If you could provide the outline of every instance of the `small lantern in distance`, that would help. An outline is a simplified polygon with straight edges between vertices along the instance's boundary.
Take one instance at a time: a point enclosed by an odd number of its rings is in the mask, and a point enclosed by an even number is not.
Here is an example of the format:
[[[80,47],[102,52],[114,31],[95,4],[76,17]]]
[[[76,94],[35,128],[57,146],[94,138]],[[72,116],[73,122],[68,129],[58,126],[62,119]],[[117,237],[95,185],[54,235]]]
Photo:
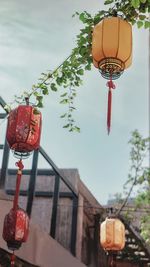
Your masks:
[[[36,108],[32,106],[28,105],[20,105],[15,109],[13,110],[9,113],[8,122],[6,135],[7,141],[11,149],[14,150],[14,155],[21,157],[21,158],[29,156],[32,151],[38,149],[40,144],[41,128],[41,124],[42,120],[41,118],[41,114],[39,111],[37,112]]]
[[[131,65],[132,61],[132,28],[130,24],[126,21],[118,17],[111,17],[109,18],[105,18],[96,25],[93,30],[92,47],[92,51],[93,63],[96,68],[98,68],[101,74],[105,79],[109,79],[109,82],[107,83],[108,89],[108,98],[107,121],[107,125],[108,133],[109,135],[111,124],[111,112],[112,94],[111,89],[115,89],[115,86],[112,80],[119,78],[123,71]]]
[[[108,251],[118,251],[123,249],[125,245],[125,229],[124,225],[119,219],[115,218],[106,218],[106,220],[105,221],[101,223],[100,230],[100,241],[102,248]]]

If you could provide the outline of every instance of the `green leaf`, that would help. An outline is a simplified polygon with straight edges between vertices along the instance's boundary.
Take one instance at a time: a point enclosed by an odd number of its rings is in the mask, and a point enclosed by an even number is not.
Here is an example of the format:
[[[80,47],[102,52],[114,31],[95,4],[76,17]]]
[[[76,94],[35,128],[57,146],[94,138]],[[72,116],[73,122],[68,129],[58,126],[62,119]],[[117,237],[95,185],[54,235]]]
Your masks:
[[[52,74],[49,72],[47,75],[48,80],[49,79],[52,78]]]
[[[140,28],[143,26],[143,21],[138,21],[137,23],[137,27]]]
[[[47,86],[45,89],[43,89],[42,93],[43,91],[43,95],[48,95],[49,93]]]
[[[63,80],[61,79],[63,78],[57,77],[56,79],[56,83],[60,86],[61,85]]]
[[[64,113],[64,114],[59,117],[61,118],[65,118],[67,114],[68,113]]]
[[[75,12],[72,16],[73,17],[77,16],[75,15],[79,16],[79,12]]]
[[[136,9],[137,8],[139,8],[140,4],[140,0],[132,0],[131,2],[132,6]]]
[[[95,16],[94,19],[94,25],[95,25],[100,22],[100,15],[99,14]]]
[[[50,87],[52,91],[57,91],[57,88],[55,83],[51,83]]]
[[[61,95],[59,96],[61,97],[65,97],[67,94],[67,92]]]
[[[79,19],[84,23],[86,23],[87,19],[84,12],[83,12],[79,15]]]
[[[133,26],[136,22],[136,20],[135,21],[133,18],[131,22]]]
[[[141,3],[146,3],[147,0],[140,0]]]
[[[77,69],[77,74],[82,75],[84,75],[84,70],[83,69],[79,69],[78,71]]]
[[[84,46],[83,46],[79,49],[79,53],[81,56],[85,56],[87,51],[86,47]]]
[[[142,20],[143,20],[147,17],[144,15],[139,15],[139,19]]]
[[[150,28],[150,21],[145,21],[144,27],[145,29]]]
[[[69,124],[67,124],[63,126],[63,128],[67,128],[71,125]]]
[[[69,100],[68,99],[64,99],[60,101],[60,104],[67,104]]]
[[[89,64],[85,66],[85,70],[91,70],[91,64]]]
[[[114,2],[114,0],[106,0],[104,3],[104,5],[106,5],[110,4]]]
[[[39,95],[38,96],[37,94],[36,99],[41,102],[43,100],[43,96]]]
[[[43,104],[40,100],[40,102],[38,102],[37,107],[42,108],[43,108]]]
[[[76,126],[74,126],[73,129],[73,131],[75,131],[79,133],[80,133],[80,128]]]

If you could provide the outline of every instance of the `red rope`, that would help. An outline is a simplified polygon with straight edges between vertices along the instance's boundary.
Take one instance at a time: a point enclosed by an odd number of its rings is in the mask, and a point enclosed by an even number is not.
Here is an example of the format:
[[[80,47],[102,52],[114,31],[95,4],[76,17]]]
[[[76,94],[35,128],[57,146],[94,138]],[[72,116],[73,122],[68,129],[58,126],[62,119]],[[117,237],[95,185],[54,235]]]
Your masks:
[[[108,134],[109,136],[111,125],[111,116],[112,102],[112,93],[111,89],[115,89],[116,88],[114,83],[113,82],[111,78],[110,77],[110,81],[107,82],[107,86],[109,87],[108,94],[108,99],[107,114],[107,128]]]
[[[12,255],[11,253],[11,267],[14,267],[15,265],[15,261],[16,255],[15,257],[14,250]]]
[[[116,267],[116,264],[115,257],[112,253],[112,255],[109,255],[108,266],[111,267]]]
[[[18,207],[18,202],[20,187],[22,172],[22,171],[24,167],[24,166],[21,159],[17,162],[16,161],[16,166],[18,166],[17,177],[16,184],[16,188],[13,204],[13,209],[16,211]]]

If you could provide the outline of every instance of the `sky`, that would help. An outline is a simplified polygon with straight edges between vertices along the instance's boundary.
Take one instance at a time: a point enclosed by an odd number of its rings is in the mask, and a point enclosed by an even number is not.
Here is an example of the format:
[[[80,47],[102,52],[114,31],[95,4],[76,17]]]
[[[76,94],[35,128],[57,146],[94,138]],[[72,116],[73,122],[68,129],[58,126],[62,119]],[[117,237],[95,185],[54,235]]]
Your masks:
[[[107,97],[106,80],[101,77],[97,69],[93,67],[92,71],[85,73],[83,85],[77,90],[78,94],[75,103],[77,110],[74,115],[77,122],[81,129],[81,133],[70,133],[62,128],[64,122],[59,118],[66,108],[59,104],[59,94],[63,92],[62,88],[59,93],[52,93],[44,99],[43,122],[41,145],[59,168],[77,168],[82,180],[101,204],[105,204],[116,192],[122,192],[124,183],[125,183],[130,165],[129,160],[130,147],[128,144],[132,131],[138,129],[141,134],[146,137],[149,133],[148,112],[149,107],[148,92],[148,30],[137,30],[135,26],[133,29],[133,61],[132,65],[116,82],[117,89],[113,91],[113,103],[112,126],[111,133],[108,137],[106,129],[106,115]],[[76,37],[83,24],[77,18],[72,18],[72,14],[76,11],[81,12],[85,10],[93,14],[104,7],[101,0],[78,0],[74,1],[64,0],[59,0],[55,1],[49,0],[28,0],[24,1],[16,0],[0,0],[0,94],[6,102],[10,102],[14,100],[14,95],[19,94],[25,90],[30,90],[33,84],[37,82],[41,72],[55,69],[71,52],[75,45]],[[1,136],[3,136],[5,131],[6,121],[0,127]],[[40,159],[39,166],[47,168],[48,166]],[[30,164],[28,159],[26,166]]]

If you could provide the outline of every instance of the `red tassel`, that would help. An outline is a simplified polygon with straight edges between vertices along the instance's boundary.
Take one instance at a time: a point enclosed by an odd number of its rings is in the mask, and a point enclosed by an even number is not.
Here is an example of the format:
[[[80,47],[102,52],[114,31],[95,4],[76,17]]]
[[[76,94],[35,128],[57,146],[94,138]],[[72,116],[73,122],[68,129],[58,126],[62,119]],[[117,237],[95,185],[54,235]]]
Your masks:
[[[109,87],[108,95],[108,99],[107,114],[107,128],[108,134],[109,136],[111,125],[111,113],[112,99],[112,94],[111,89],[115,89],[116,88],[115,85],[111,79],[109,79],[111,80],[107,82],[107,86]]]
[[[20,185],[21,181],[22,171],[24,167],[23,162],[22,164],[22,160],[18,160],[20,161],[16,162],[16,166],[19,168],[17,174],[16,186],[16,190],[13,203],[13,209],[16,210],[17,210],[18,206],[18,201],[19,195]]]
[[[115,257],[116,259],[115,255],[111,254],[113,255],[109,255],[108,262],[108,266],[111,267],[116,267],[116,262]]]
[[[107,114],[107,126],[108,136],[110,132],[111,122],[111,110],[112,98],[112,94],[111,89],[109,89],[108,94],[108,99]]]
[[[12,255],[11,253],[11,267],[14,267],[15,265],[15,261],[16,255],[15,257],[14,251]]]

